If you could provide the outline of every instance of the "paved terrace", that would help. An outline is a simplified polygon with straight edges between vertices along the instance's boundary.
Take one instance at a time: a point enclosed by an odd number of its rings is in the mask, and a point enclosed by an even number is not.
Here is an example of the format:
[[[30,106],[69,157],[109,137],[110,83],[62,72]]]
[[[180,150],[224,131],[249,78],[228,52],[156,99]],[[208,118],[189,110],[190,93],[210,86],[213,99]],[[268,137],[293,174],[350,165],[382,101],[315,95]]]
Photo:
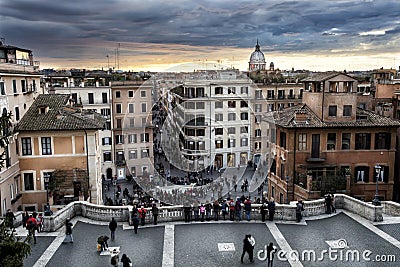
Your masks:
[[[290,205],[281,205],[277,207],[276,221],[261,222],[255,209],[252,221],[218,221],[185,223],[181,221],[182,215],[179,207],[170,208],[161,214],[169,216],[160,218],[162,222],[155,226],[149,220],[146,226],[140,227],[138,234],[134,234],[133,227],[126,221],[120,221],[115,241],[108,242],[110,246],[119,246],[122,253],[126,253],[136,266],[245,266],[266,266],[263,250],[265,245],[272,241],[279,251],[275,258],[274,266],[378,266],[378,259],[385,259],[385,262],[379,262],[379,266],[399,266],[400,258],[400,215],[399,217],[400,205],[388,202],[372,212],[386,211],[380,216],[368,218],[368,210],[370,204],[363,205],[347,196],[337,196],[336,203],[339,208],[335,214],[327,215],[323,213],[323,200],[306,202],[305,220],[299,223],[294,222],[289,214],[284,217],[283,213],[291,214]],[[74,202],[47,219],[45,226],[50,232],[39,233],[37,245],[32,245],[32,253],[25,261],[25,266],[110,266],[110,256],[101,256],[96,250],[96,241],[98,236],[105,234],[109,235],[108,224],[108,217],[113,216],[120,220],[125,216],[125,210],[130,207],[114,207],[98,206],[82,202]],[[246,255],[244,264],[240,263],[243,236],[249,232],[256,238],[255,255],[255,263],[250,263]],[[60,227],[68,216],[72,218],[74,243],[62,243],[64,236],[64,227]],[[19,226],[16,233],[22,236],[26,235],[26,230]],[[289,252],[289,260],[284,260],[283,252]],[[299,252],[299,260],[296,260],[296,251]],[[315,251],[315,259],[311,252]],[[324,255],[323,250],[329,251]],[[331,250],[331,256],[327,253]],[[98,219],[94,220],[95,215]]]

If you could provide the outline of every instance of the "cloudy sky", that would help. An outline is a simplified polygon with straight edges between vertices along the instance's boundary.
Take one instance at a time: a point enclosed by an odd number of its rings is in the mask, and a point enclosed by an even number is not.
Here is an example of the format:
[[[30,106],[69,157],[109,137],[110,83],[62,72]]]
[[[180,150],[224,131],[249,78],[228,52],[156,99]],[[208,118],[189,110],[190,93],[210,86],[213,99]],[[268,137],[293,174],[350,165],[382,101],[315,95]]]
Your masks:
[[[118,67],[127,70],[149,70],[156,71],[165,70],[179,64],[195,64],[200,68],[210,68],[218,65],[238,68],[246,71],[249,57],[258,39],[268,63],[274,61],[275,67],[283,69],[338,70],[350,70],[398,67],[400,63],[400,0],[358,0],[322,1],[312,0],[289,1],[261,0],[243,1],[223,0],[193,1],[177,0],[173,1],[101,0],[0,0],[0,37],[5,38],[5,44],[31,49],[36,59],[41,62],[41,68],[97,68]],[[117,48],[119,52],[119,60],[115,60]]]

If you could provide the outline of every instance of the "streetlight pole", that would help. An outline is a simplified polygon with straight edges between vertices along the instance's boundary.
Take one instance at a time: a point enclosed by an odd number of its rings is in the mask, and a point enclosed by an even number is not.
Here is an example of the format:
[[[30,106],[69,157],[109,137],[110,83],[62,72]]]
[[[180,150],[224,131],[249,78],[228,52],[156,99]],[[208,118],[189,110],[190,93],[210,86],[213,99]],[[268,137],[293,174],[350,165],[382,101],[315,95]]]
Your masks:
[[[379,178],[381,174],[380,171],[382,167],[381,166],[377,164],[376,166],[375,164],[376,178],[376,189],[375,196],[372,202],[372,204],[376,206],[380,206],[381,204],[381,203],[379,199],[378,184]]]
[[[44,180],[46,191],[46,209],[49,209],[49,196],[48,189],[49,185],[50,177],[48,173],[45,173],[44,176]]]
[[[286,176],[286,184],[287,182],[286,187],[286,204],[289,204],[288,193],[288,185],[290,177],[288,176]]]

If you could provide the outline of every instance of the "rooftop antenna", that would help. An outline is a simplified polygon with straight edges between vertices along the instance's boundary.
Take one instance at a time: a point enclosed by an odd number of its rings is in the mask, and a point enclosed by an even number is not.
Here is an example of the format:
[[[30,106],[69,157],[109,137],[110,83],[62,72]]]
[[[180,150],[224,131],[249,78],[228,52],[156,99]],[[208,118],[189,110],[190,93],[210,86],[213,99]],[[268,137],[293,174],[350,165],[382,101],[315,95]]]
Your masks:
[[[109,55],[108,54],[106,55],[108,62],[108,71],[110,69],[109,64]]]
[[[120,68],[119,63],[119,55],[120,43],[118,43],[117,51],[117,55],[118,59],[117,57],[118,66],[118,70],[119,70],[119,66]]]

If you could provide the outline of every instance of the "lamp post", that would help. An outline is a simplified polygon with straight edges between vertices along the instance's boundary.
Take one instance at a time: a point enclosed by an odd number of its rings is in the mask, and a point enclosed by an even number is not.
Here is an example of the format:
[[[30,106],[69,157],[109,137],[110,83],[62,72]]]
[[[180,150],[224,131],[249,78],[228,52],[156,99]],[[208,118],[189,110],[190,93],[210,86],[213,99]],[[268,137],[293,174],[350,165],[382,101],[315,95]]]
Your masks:
[[[48,190],[50,178],[50,175],[47,173],[45,173],[44,176],[44,180],[46,191],[46,206],[47,204],[46,209],[50,208],[49,207],[49,195]]]
[[[286,178],[286,184],[287,182],[286,187],[286,204],[289,204],[288,193],[288,185],[290,177],[288,176],[284,177]]]
[[[372,202],[372,204],[376,206],[380,206],[381,204],[380,200],[379,200],[378,183],[380,175],[380,171],[382,167],[381,166],[377,164],[374,168],[375,168],[376,174],[376,189],[375,196]]]

